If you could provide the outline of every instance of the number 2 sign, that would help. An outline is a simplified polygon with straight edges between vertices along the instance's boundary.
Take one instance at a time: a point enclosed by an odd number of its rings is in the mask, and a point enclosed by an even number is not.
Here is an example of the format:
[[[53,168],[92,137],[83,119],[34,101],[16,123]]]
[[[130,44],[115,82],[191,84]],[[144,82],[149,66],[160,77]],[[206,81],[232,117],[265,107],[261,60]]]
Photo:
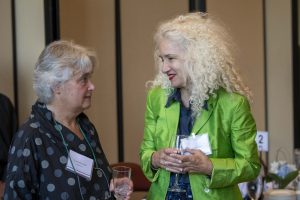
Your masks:
[[[257,131],[256,140],[257,145],[258,147],[258,151],[268,151],[268,132],[264,131]]]

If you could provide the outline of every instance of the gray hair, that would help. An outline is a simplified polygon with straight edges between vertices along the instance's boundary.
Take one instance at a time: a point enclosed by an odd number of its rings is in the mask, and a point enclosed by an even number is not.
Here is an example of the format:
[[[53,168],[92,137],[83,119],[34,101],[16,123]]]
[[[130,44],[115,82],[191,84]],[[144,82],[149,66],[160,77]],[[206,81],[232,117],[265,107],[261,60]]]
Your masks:
[[[72,42],[60,40],[50,43],[42,52],[39,57],[34,70],[33,87],[38,98],[40,102],[46,103],[50,103],[53,99],[53,89],[58,86],[63,84],[67,81],[71,79],[75,74],[88,72],[92,70],[96,64],[96,57],[94,52],[90,51],[83,47]]]

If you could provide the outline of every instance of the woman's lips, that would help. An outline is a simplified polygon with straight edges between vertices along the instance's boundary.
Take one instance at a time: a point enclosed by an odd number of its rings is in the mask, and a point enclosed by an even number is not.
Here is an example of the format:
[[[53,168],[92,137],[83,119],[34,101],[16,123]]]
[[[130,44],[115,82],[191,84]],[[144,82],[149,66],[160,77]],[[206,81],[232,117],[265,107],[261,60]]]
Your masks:
[[[175,74],[170,74],[172,75],[168,75],[169,80],[171,81],[175,76]]]

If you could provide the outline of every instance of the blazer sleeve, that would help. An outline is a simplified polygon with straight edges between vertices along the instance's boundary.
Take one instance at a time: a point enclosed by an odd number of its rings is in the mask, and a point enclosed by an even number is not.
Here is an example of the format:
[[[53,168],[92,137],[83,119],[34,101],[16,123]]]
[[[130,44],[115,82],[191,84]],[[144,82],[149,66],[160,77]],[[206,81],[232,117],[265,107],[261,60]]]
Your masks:
[[[257,145],[255,139],[257,130],[255,122],[250,110],[250,106],[246,98],[242,97],[243,98],[238,98],[231,113],[231,129],[230,140],[232,147],[231,146],[234,156],[231,158],[210,158],[213,165],[213,171],[209,183],[209,188],[217,188],[224,187],[236,184],[241,182],[245,182],[255,178],[259,174],[261,165],[258,155]]]
[[[153,94],[153,91],[150,91],[147,96],[145,115],[144,126],[144,136],[143,140],[141,144],[139,156],[140,156],[140,161],[142,169],[146,177],[152,182],[156,180],[158,176],[159,170],[156,170],[152,169],[151,164],[151,158],[152,154],[156,151],[155,142],[156,124],[157,118],[157,114],[155,114],[153,102],[155,97],[155,94]]]

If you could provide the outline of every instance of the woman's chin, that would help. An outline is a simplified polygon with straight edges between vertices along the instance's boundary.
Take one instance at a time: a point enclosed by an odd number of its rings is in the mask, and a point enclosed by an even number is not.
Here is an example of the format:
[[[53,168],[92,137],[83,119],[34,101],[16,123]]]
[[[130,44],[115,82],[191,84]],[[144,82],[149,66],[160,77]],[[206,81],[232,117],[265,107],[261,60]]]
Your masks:
[[[82,107],[84,110],[89,109],[91,106],[91,102],[89,101],[88,103],[87,101],[85,102],[84,103]]]

